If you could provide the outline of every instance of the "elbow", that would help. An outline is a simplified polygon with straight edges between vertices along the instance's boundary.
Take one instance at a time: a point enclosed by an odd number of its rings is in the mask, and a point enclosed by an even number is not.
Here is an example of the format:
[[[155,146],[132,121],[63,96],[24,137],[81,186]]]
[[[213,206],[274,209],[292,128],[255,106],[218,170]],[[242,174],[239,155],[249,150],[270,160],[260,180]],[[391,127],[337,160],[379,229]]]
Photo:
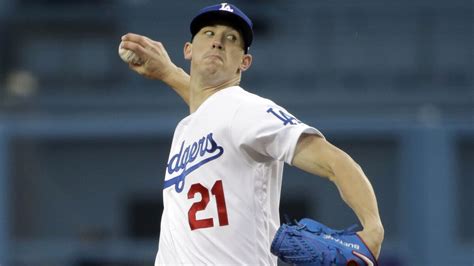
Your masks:
[[[337,179],[346,176],[344,173],[349,173],[354,172],[354,168],[358,171],[362,171],[362,169],[348,154],[341,150],[339,150],[336,155],[337,156],[334,156],[330,166],[331,172],[330,170],[331,175],[329,177],[330,180],[337,183]]]

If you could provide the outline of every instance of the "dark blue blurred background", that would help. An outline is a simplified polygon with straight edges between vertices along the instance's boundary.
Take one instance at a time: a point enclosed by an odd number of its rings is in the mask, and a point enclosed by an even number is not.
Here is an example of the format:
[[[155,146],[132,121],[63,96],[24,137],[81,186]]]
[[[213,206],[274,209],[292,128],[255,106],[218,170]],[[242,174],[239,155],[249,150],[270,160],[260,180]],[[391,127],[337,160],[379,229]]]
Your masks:
[[[0,0],[0,265],[63,266],[152,265],[157,248],[162,202],[162,183],[173,130],[178,121],[187,115],[187,108],[180,98],[160,82],[147,80],[130,71],[116,54],[120,38],[126,32],[135,32],[163,42],[173,60],[188,70],[182,55],[183,44],[190,38],[188,24],[199,8],[217,3],[213,1],[90,0]],[[374,185],[386,233],[380,261],[382,266],[420,265],[474,265],[474,0],[417,0],[379,1],[318,0],[294,1],[276,0],[244,1],[233,1],[254,19],[255,40],[250,52],[255,56],[252,68],[243,75],[242,87],[269,98],[282,105],[301,120],[320,129],[329,140],[350,154],[362,167]],[[329,182],[288,167],[285,172],[280,213],[297,218],[309,216],[341,229],[357,222],[356,217],[340,198],[336,188]]]

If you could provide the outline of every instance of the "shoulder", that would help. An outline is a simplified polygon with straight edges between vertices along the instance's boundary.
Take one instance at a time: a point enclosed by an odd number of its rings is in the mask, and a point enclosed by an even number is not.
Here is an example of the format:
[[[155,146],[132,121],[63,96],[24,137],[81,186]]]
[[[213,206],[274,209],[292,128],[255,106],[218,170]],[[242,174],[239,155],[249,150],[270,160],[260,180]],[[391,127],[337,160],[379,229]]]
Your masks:
[[[226,89],[215,98],[215,104],[212,108],[212,112],[218,117],[224,117],[231,124],[236,124],[249,125],[249,123],[253,125],[261,124],[263,121],[273,117],[273,113],[284,109],[270,100],[248,91],[238,86],[234,86]]]
[[[251,108],[249,109],[258,108],[263,108],[277,105],[269,99],[265,98],[254,93],[248,91],[238,86],[234,86],[236,87],[229,88],[229,101],[236,105],[237,109],[242,109]]]

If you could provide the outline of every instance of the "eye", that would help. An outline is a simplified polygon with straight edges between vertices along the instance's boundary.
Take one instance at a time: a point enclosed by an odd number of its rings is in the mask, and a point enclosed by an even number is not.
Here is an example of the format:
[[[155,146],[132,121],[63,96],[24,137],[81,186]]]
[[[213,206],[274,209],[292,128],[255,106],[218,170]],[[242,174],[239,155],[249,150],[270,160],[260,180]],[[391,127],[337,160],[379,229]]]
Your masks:
[[[226,39],[234,42],[238,39],[237,38],[234,34],[230,34],[226,36]]]
[[[214,34],[215,33],[209,30],[208,30],[204,32],[205,35],[209,37],[213,36]]]

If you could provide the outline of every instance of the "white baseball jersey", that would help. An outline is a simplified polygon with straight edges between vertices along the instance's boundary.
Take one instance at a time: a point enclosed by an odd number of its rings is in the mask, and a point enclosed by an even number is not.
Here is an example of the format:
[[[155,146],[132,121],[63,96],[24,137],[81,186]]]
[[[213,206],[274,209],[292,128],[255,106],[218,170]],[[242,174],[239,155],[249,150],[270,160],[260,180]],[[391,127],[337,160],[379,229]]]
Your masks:
[[[322,135],[319,131],[302,123],[273,102],[248,92],[237,86],[233,86],[222,90],[212,95],[193,113],[180,121],[175,131],[167,166],[163,192],[164,210],[162,215],[160,239],[155,265],[168,264],[216,264],[239,265],[277,265],[277,258],[270,253],[270,246],[275,233],[279,226],[279,202],[284,162],[291,163],[299,136],[303,133]]]

